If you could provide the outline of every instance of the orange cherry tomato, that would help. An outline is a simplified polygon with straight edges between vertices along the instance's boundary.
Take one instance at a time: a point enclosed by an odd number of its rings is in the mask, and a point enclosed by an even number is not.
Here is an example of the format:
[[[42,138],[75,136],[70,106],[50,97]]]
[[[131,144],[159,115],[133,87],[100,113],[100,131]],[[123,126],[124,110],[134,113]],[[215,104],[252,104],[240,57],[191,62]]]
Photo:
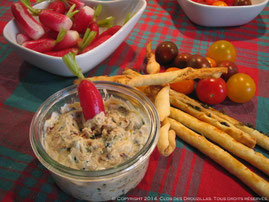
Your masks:
[[[239,103],[243,103],[247,102],[253,98],[255,94],[256,90],[256,85],[254,81],[249,75],[242,73],[236,73],[228,79],[227,84],[227,96],[234,102]]]
[[[212,4],[214,6],[229,6],[223,1],[217,1]]]
[[[211,66],[212,67],[216,67],[217,65],[215,61],[216,60],[211,59],[213,58],[207,57],[205,58],[207,59]]]
[[[192,92],[193,92],[195,85],[195,84],[194,80],[186,80],[182,81],[170,84],[170,87],[174,90],[181,93],[186,94],[186,95],[191,93]],[[165,72],[180,70],[180,68],[172,67],[165,70],[167,71]]]

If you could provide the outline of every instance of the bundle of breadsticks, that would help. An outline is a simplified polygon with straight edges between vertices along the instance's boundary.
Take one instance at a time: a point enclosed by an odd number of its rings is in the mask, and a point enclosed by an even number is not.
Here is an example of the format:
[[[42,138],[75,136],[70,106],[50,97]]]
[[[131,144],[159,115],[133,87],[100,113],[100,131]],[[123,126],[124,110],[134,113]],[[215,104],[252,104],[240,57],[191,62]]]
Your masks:
[[[157,110],[161,124],[159,139],[157,145],[159,152],[164,156],[168,156],[176,149],[176,136],[196,148],[219,164],[232,174],[238,178],[254,191],[261,196],[269,198],[269,182],[264,179],[251,170],[238,159],[239,158],[249,163],[265,173],[269,176],[269,159],[254,150],[256,144],[269,151],[269,137],[254,129],[228,116],[181,93],[175,91],[170,88],[169,84],[188,79],[219,78],[221,74],[227,72],[227,68],[223,67],[194,69],[189,67],[175,71],[159,73],[159,65],[155,67],[156,63],[154,53],[148,52],[147,55],[150,66],[147,70],[148,74],[143,75],[130,69],[125,69],[121,75],[111,76],[101,76],[85,78],[92,81],[101,80],[115,82],[131,86],[144,93],[154,104]],[[79,84],[80,80],[75,80],[74,84]],[[148,47],[147,51],[152,51]]]

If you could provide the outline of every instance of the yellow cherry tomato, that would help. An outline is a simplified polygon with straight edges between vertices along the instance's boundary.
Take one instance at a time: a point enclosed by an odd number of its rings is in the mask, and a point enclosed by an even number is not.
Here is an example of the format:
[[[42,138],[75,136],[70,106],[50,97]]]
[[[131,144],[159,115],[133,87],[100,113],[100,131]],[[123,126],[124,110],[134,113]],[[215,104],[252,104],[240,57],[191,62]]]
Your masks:
[[[212,4],[214,6],[229,6],[223,1],[217,1]]]
[[[236,73],[228,79],[227,84],[227,95],[231,101],[238,103],[243,103],[247,102],[253,98],[255,94],[256,90],[256,85],[254,81],[249,75],[242,73]]]
[[[215,42],[214,42],[209,48],[207,56],[208,57],[212,58],[218,64],[223,61],[229,61],[234,62],[236,58],[236,50],[233,45],[233,44],[225,40],[220,40]]]

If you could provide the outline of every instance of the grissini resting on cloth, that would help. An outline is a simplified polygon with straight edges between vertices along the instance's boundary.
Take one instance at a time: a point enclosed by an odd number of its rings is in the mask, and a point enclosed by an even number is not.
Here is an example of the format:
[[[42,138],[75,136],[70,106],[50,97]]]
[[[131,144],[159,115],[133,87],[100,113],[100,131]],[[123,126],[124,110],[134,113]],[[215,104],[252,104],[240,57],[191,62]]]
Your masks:
[[[170,124],[172,129],[176,132],[177,136],[203,153],[209,157],[239,179],[255,192],[259,195],[269,198],[269,183],[264,179],[253,172],[233,156],[216,145],[207,140],[206,138],[196,133],[174,119],[168,118]]]
[[[172,105],[193,116],[200,120],[208,123],[227,133],[228,134],[236,140],[247,146],[251,148],[255,148],[256,140],[247,133],[234,126],[233,124],[226,120],[211,113],[207,113],[206,111],[201,109],[201,107],[196,105],[189,101],[182,98],[184,95],[171,89],[170,90],[170,99],[171,105]]]
[[[256,144],[260,146],[269,151],[269,137],[266,135],[253,128],[248,126],[229,116],[219,111],[214,109],[211,107],[204,105],[193,99],[181,93],[177,93],[177,98],[181,100],[181,101],[185,103],[189,103],[191,107],[195,108],[217,119],[218,120],[225,120],[229,123],[235,127],[248,134],[252,137],[252,139],[256,141]],[[174,91],[170,91],[170,93],[172,92]]]
[[[170,110],[170,118],[173,118],[187,127],[203,135],[219,145],[228,151],[241,158],[248,162],[268,175],[269,175],[269,159],[260,153],[256,152],[252,149],[244,145],[237,141],[226,133],[219,129],[188,114],[178,109],[171,107]]]

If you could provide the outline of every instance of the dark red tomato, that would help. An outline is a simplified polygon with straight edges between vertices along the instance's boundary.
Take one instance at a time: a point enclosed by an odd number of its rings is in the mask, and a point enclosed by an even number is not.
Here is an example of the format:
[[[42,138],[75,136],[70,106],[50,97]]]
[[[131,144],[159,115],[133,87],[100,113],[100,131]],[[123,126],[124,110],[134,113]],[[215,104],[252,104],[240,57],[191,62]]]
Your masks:
[[[249,0],[235,0],[234,5],[235,6],[241,6],[252,5],[251,1]]]
[[[157,47],[155,51],[156,61],[162,65],[164,65],[168,64],[174,60],[174,59],[178,54],[178,49],[175,43],[174,43],[170,41],[164,41],[157,45]]]
[[[209,79],[205,79],[199,80],[198,84],[197,82],[196,93],[199,100],[207,104],[213,105],[214,104],[218,104],[224,101],[227,95],[227,89],[225,81],[221,78],[207,78]]]
[[[191,54],[189,53],[179,53],[174,60],[173,65],[178,68],[183,68],[187,67],[187,63],[191,56]]]
[[[197,55],[192,55],[189,59],[187,63],[187,65],[188,67],[197,68],[211,67],[211,66],[207,59],[204,57],[200,55],[195,54]]]
[[[229,6],[233,6],[234,5],[234,1],[236,0],[224,0],[225,3]]]
[[[210,5],[211,5],[215,2],[219,0],[205,0],[206,3]]]
[[[238,69],[235,63],[233,62],[228,61],[224,61],[218,64],[219,67],[227,67],[228,69],[228,73],[226,73],[222,74],[221,78],[222,78],[226,81],[233,75],[237,73],[238,73]]]

